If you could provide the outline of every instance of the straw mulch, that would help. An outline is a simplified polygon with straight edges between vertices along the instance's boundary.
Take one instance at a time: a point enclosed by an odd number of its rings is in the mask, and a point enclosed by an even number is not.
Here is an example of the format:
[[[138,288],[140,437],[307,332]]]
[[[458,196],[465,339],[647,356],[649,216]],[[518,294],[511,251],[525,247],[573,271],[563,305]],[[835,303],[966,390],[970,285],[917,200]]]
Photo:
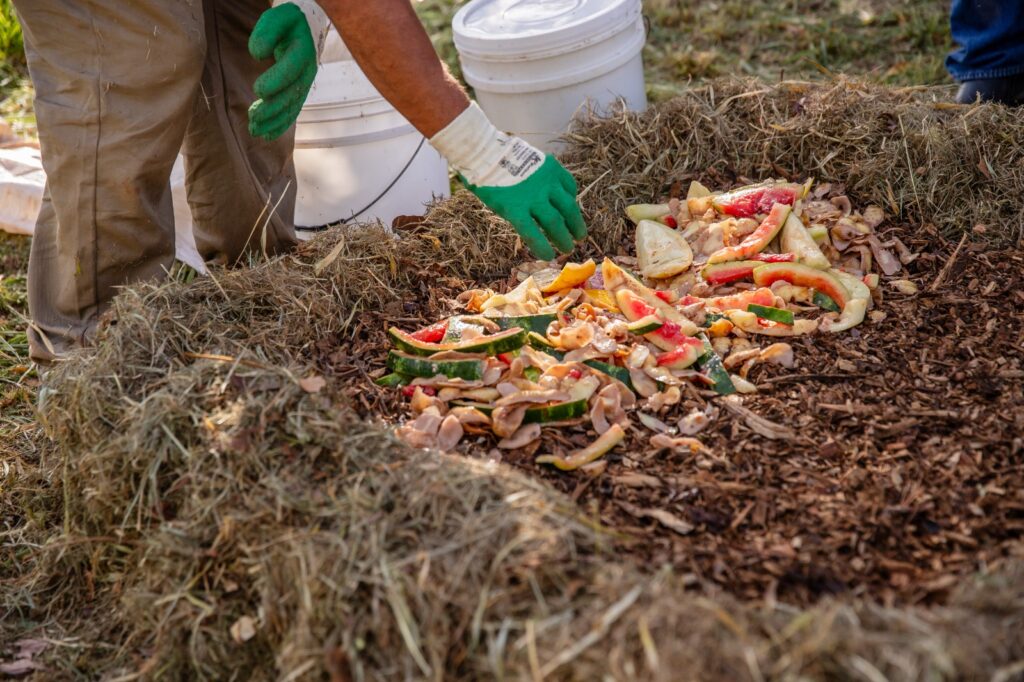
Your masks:
[[[943,235],[953,238],[977,226],[972,238],[1009,246],[1024,241],[1024,204],[1019,199],[1024,183],[1024,119],[1017,110],[996,106],[967,107],[950,103],[951,95],[945,88],[884,89],[845,79],[826,86],[792,81],[771,87],[757,82],[720,81],[675,99],[641,120],[623,116],[585,127],[569,137],[573,145],[566,157],[584,186],[590,187],[600,217],[606,215],[622,229],[626,224],[617,219],[626,203],[665,194],[668,189],[651,181],[680,175],[682,168],[711,182],[731,180],[740,174],[751,178],[808,176],[843,182],[855,203],[875,203],[915,225],[935,225]]]
[[[412,327],[470,281],[495,282],[524,256],[508,229],[462,193],[393,240],[374,228],[327,235],[290,256],[186,284],[141,285],[123,293],[96,349],[53,370],[41,395],[43,432],[3,446],[0,659],[9,662],[26,643],[41,643],[39,680],[60,676],[192,679],[560,678],[565,679],[1015,679],[1024,669],[1024,565],[1007,560],[998,572],[964,579],[942,606],[887,608],[869,599],[825,600],[805,610],[781,603],[743,603],[724,593],[695,593],[670,568],[650,573],[615,551],[619,537],[597,528],[566,495],[503,464],[408,449],[370,418],[385,402],[366,382],[372,363],[358,354],[380,339],[384,320]],[[734,82],[694,91],[657,112],[587,125],[566,157],[581,180],[595,253],[621,245],[623,204],[663,194],[662,183],[690,169],[725,178],[804,170],[845,181],[855,197],[906,207],[908,217],[948,230],[984,222],[984,236],[1019,240],[1021,135],[1024,116],[995,107],[947,110],[920,96],[852,85],[759,87]],[[952,162],[967,149],[984,149],[993,168],[991,181],[972,163]],[[914,172],[899,171],[896,148],[910,155]]]

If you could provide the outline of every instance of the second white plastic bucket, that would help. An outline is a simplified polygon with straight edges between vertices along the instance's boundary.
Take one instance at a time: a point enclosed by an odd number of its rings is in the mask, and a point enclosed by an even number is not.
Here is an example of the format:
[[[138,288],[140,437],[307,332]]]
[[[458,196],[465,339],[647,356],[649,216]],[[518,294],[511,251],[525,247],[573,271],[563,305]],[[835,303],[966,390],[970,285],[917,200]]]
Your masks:
[[[647,105],[641,52],[646,39],[640,0],[473,0],[456,14],[452,27],[466,82],[473,86],[478,102],[498,128],[514,133],[546,151],[557,152],[562,146],[556,141],[567,131],[574,116],[585,106],[602,114],[620,98],[628,109],[642,111]]]
[[[337,53],[342,60],[323,63],[297,122],[294,157],[298,189],[295,222],[300,237],[310,237],[310,229],[342,222],[362,222],[380,220],[387,226],[398,215],[419,215],[433,198],[447,197],[450,192],[447,164],[416,130],[376,90],[354,62],[349,59],[337,34],[332,31],[324,55]]]

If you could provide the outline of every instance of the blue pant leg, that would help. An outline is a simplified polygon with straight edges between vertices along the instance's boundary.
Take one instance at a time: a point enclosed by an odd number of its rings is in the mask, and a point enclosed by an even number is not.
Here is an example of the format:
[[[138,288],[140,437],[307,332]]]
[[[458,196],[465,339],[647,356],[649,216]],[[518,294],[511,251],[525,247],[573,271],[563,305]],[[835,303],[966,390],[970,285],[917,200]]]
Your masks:
[[[953,0],[950,20],[952,36],[958,48],[947,57],[946,66],[950,74],[959,81],[996,78],[1015,75],[1024,73],[1024,0]]]

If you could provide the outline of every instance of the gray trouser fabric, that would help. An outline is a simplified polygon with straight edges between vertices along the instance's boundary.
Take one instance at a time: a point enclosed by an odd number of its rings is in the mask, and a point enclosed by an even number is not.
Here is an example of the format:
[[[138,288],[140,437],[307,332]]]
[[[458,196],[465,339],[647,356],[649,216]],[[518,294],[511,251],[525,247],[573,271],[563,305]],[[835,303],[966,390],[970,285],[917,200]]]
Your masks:
[[[248,254],[277,253],[293,246],[294,174],[291,159],[293,132],[269,144],[248,135],[246,110],[253,100],[252,83],[268,65],[255,62],[247,52],[248,36],[268,0],[14,0],[24,31],[29,70],[36,89],[35,105],[43,163],[49,181],[32,244],[29,270],[30,344],[33,357],[46,361],[87,342],[119,286],[164,276],[174,259],[174,228],[169,176],[178,151],[185,155],[187,191],[198,249],[204,257],[233,264]]]

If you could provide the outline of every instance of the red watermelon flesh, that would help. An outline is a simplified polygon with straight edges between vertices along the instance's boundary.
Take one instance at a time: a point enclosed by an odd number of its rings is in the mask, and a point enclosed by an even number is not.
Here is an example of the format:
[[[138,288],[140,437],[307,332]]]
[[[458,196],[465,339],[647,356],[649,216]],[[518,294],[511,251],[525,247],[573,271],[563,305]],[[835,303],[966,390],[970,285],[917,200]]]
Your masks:
[[[750,304],[773,307],[775,303],[775,295],[769,288],[763,287],[755,290],[742,292],[737,294],[712,298],[706,300],[707,306],[719,310],[746,310]]]
[[[792,206],[803,194],[805,188],[801,185],[790,183],[758,185],[742,188],[714,197],[713,205],[716,210],[726,215],[739,218],[746,218],[768,213],[776,203]]]
[[[650,315],[657,315],[664,325],[658,330],[645,334],[644,338],[663,350],[672,351],[689,342],[693,338],[684,333],[678,324],[665,319],[658,314],[657,310],[631,291],[622,288],[616,294],[616,301],[624,316],[631,322],[638,320]]]

